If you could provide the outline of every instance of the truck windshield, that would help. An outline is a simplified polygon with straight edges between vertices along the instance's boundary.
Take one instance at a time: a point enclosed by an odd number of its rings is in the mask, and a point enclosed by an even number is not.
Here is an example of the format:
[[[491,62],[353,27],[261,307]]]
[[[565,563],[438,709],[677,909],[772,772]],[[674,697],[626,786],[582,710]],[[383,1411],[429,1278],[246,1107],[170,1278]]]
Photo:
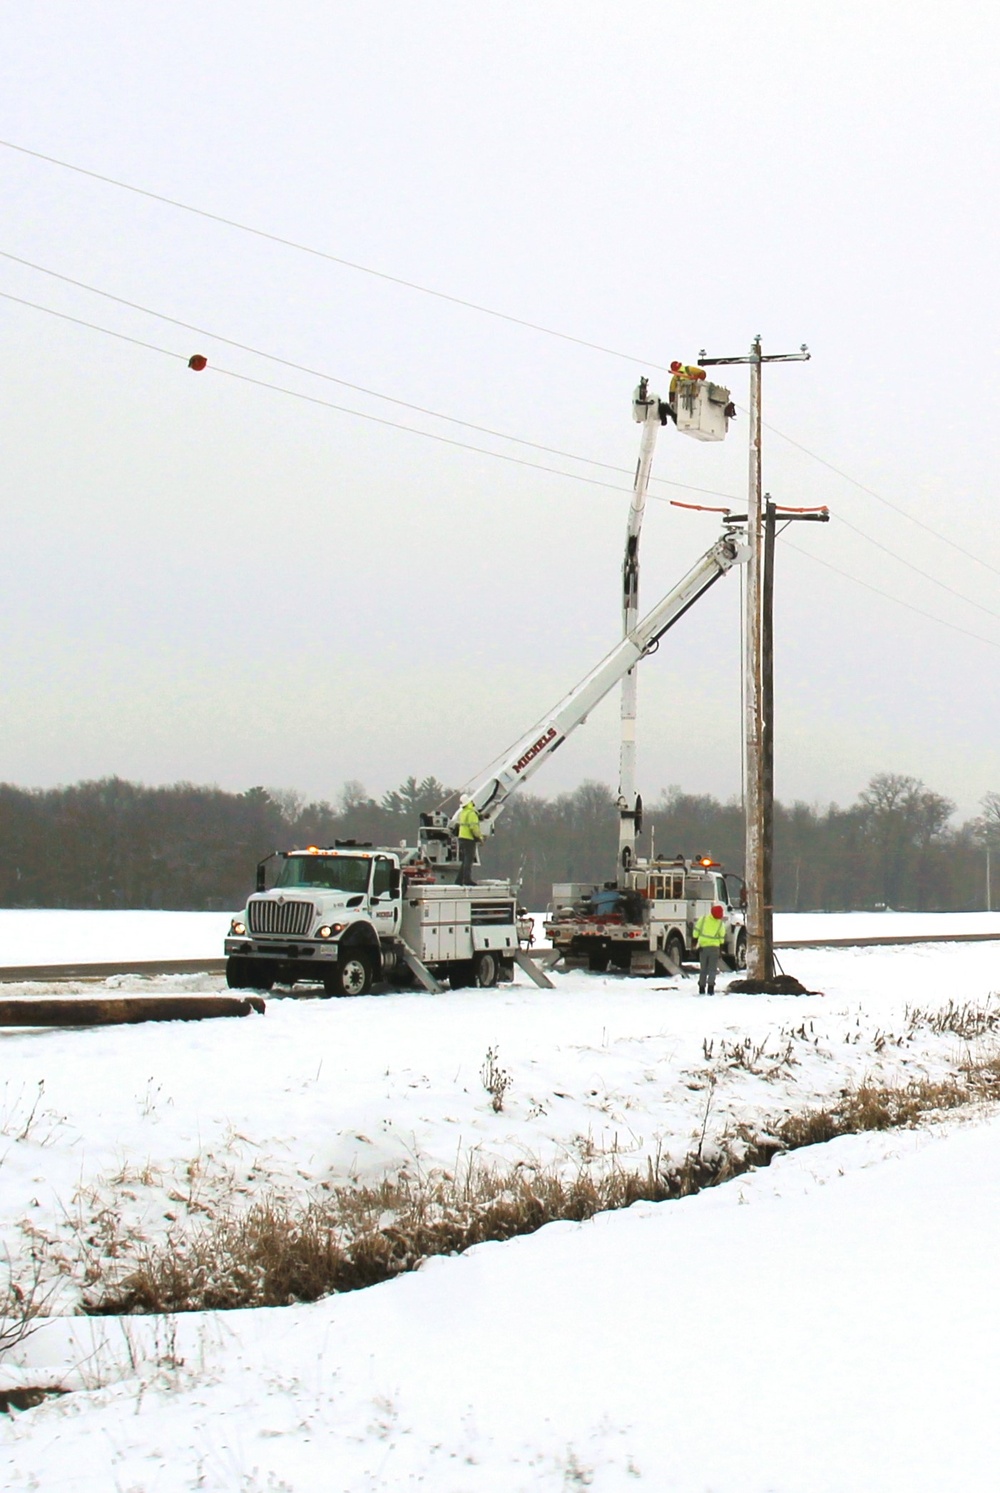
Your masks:
[[[368,887],[370,860],[343,856],[309,856],[290,856],[281,865],[275,883],[277,888],[302,887],[318,887],[350,893],[365,893]]]

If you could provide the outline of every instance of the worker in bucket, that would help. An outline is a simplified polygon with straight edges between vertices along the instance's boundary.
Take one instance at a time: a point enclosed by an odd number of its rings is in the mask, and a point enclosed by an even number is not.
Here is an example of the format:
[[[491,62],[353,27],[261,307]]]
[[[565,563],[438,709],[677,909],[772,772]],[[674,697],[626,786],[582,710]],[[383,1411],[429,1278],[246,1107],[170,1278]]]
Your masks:
[[[694,925],[693,937],[699,951],[699,994],[714,994],[715,982],[720,950],[725,941],[726,931],[723,906],[713,903],[709,913],[703,914]]]
[[[478,811],[472,799],[464,803],[458,817],[459,873],[456,884],[468,886],[475,885],[472,874],[476,853],[476,848],[483,838]]]

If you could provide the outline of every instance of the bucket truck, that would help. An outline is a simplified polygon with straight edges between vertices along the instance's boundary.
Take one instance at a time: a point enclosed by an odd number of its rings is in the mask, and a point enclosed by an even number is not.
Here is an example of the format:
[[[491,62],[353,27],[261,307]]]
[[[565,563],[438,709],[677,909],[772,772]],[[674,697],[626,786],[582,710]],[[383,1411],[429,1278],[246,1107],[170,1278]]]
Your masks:
[[[349,842],[280,852],[277,878],[268,889],[266,861],[258,866],[257,889],[233,921],[225,945],[229,986],[269,990],[275,983],[320,982],[329,995],[362,995],[377,978],[403,985],[415,981],[437,993],[444,977],[456,988],[465,985],[493,986],[518,963],[538,985],[551,984],[520,947],[530,937],[530,921],[518,909],[515,883],[484,880],[473,886],[456,885],[459,866],[456,834],[458,814],[422,813],[415,846],[377,847]],[[545,716],[477,779],[461,801],[475,803],[484,835],[490,833],[512,793],[529,780],[635,665],[657,649],[661,638],[715,582],[748,557],[743,533],[731,524],[681,581]]]
[[[618,797],[619,841],[616,879],[598,887],[577,883],[556,883],[545,928],[555,951],[568,964],[602,972],[610,966],[636,974],[651,974],[660,966],[674,973],[692,950],[694,922],[717,903],[726,909],[727,937],[724,955],[735,969],[746,964],[745,884],[709,858],[637,861],[636,840],[642,826],[642,801],[635,788],[637,676],[631,668],[622,680],[620,773]],[[647,378],[641,380],[633,396],[633,417],[643,428],[626,533],[622,604],[624,632],[627,636],[638,614],[640,535],[658,430],[672,420],[681,432],[704,441],[723,440],[733,413],[729,390],[709,382],[701,368],[675,363],[667,402],[650,392]]]

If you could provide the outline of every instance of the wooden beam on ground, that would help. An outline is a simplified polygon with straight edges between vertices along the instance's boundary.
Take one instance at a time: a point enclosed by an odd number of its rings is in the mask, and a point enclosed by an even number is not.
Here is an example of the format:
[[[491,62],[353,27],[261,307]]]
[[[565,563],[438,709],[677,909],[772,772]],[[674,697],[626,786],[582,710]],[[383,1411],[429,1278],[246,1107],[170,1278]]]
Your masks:
[[[223,1017],[244,1017],[254,1012],[265,1014],[265,1001],[260,996],[192,995],[90,998],[86,997],[22,997],[0,998],[0,1027],[77,1027],[162,1021],[184,1021]]]
[[[127,975],[154,976],[192,974],[224,974],[226,966],[226,959],[203,959],[197,960],[146,961],[95,963],[54,964],[0,967],[0,983],[87,979],[102,980],[112,976]]]

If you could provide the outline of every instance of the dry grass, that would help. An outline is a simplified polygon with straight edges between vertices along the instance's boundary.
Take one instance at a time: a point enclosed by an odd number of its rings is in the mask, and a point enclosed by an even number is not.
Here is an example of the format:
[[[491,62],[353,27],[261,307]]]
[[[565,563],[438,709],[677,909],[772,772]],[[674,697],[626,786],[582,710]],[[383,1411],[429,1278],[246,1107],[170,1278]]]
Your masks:
[[[911,1127],[931,1113],[952,1109],[970,1102],[973,1097],[968,1079],[963,1078],[936,1082],[917,1080],[898,1086],[869,1082],[844,1091],[836,1105],[787,1116],[775,1130],[782,1150],[792,1150],[830,1140],[842,1135],[869,1131]]]
[[[950,1000],[947,1005],[932,1010],[918,1007],[906,1007],[906,1018],[910,1032],[920,1027],[925,1027],[939,1034],[951,1033],[969,1041],[1000,1031],[1000,1004],[994,996],[983,1003],[957,1003]]]
[[[226,1211],[208,1219],[192,1234],[170,1238],[162,1245],[143,1245],[125,1262],[109,1261],[84,1302],[91,1314],[156,1313],[282,1305],[369,1286],[416,1268],[430,1256],[461,1253],[475,1244],[529,1234],[555,1220],[585,1221],[599,1212],[623,1208],[641,1200],[660,1202],[689,1195],[770,1162],[775,1155],[858,1132],[914,1126],[927,1116],[994,1095],[1000,1082],[1000,1054],[967,1065],[957,1076],[938,1082],[919,1080],[896,1086],[870,1081],[843,1091],[834,1104],[784,1116],[761,1129],[741,1126],[705,1146],[710,1096],[699,1144],[678,1164],[657,1155],[638,1168],[617,1164],[601,1176],[583,1170],[568,1180],[554,1170],[522,1164],[503,1169],[472,1162],[461,1174],[419,1179],[403,1174],[374,1185],[343,1186],[301,1206],[270,1196],[239,1213]]]
[[[1,1268],[5,1276],[4,1284],[0,1289],[0,1356],[20,1344],[36,1330],[47,1313],[46,1308],[53,1289],[42,1284],[42,1262],[35,1256],[19,1280],[15,1275],[8,1255]]]

